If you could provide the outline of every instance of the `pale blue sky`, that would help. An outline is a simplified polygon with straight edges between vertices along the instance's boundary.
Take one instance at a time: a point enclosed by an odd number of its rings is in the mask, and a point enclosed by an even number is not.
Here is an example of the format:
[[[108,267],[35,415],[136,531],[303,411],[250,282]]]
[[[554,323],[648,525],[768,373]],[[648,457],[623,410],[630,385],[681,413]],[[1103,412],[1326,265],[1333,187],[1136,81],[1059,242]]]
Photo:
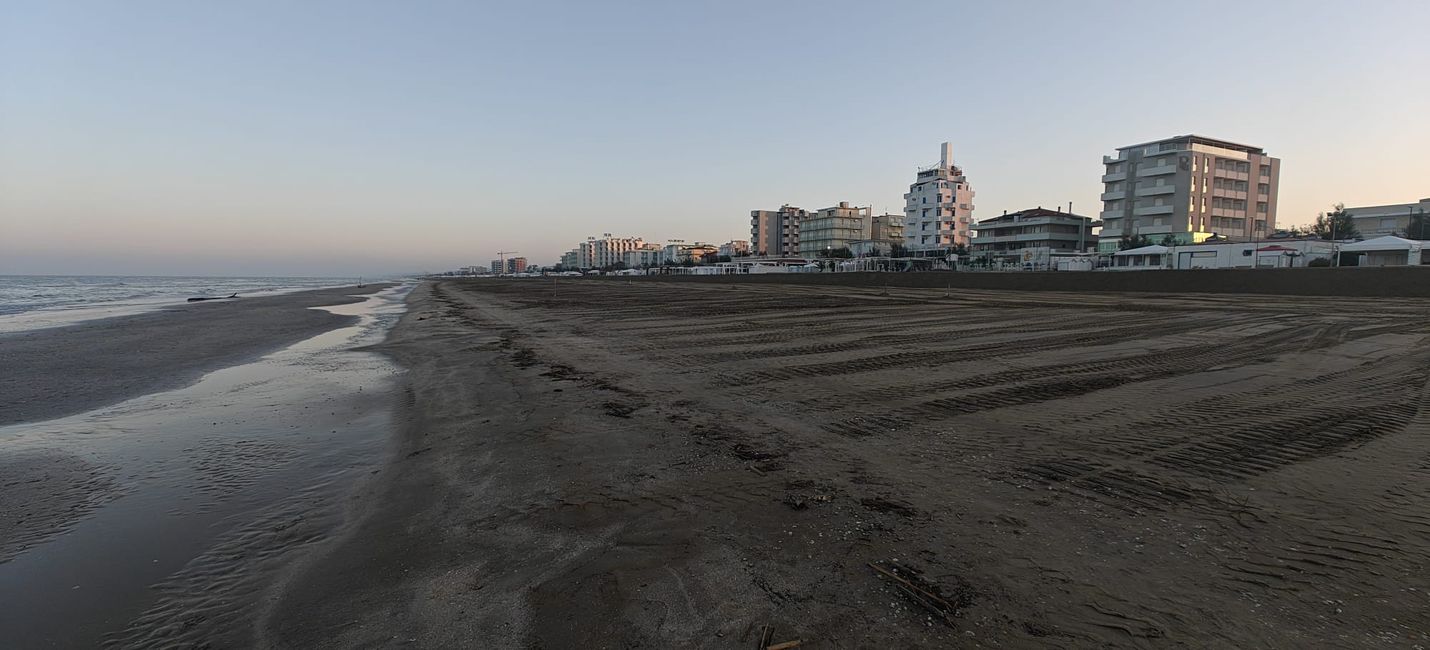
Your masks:
[[[1079,213],[1096,214],[1101,156],[1123,145],[1191,132],[1258,145],[1284,160],[1279,224],[1304,224],[1335,201],[1365,205],[1430,197],[1430,2],[1009,2],[996,5],[949,2],[561,2],[486,4],[473,2],[0,2],[0,273],[264,273],[369,274],[484,264],[503,248],[545,264],[586,236],[602,233],[716,242],[748,237],[748,210],[790,203],[813,209],[844,200],[898,212],[915,167],[936,161],[938,142],[948,139],[977,192],[975,219],[1026,207],[1074,204]]]

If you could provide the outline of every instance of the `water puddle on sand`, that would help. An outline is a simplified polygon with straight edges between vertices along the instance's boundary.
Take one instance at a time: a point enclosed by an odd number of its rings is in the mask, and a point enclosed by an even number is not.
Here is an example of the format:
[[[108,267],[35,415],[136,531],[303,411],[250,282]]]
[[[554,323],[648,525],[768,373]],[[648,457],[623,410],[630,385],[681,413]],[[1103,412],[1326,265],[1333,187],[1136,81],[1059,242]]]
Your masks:
[[[279,569],[328,536],[344,520],[352,487],[381,468],[388,447],[395,367],[382,356],[350,349],[379,342],[403,312],[407,286],[385,289],[364,302],[322,309],[361,317],[357,325],[331,330],[251,363],[215,371],[189,387],[142,397],[68,418],[0,427],[0,487],[22,500],[18,542],[0,550],[0,637],[6,647],[95,647],[107,641],[121,645],[211,640],[222,631],[230,645],[244,645],[244,624],[262,616],[261,593]]]

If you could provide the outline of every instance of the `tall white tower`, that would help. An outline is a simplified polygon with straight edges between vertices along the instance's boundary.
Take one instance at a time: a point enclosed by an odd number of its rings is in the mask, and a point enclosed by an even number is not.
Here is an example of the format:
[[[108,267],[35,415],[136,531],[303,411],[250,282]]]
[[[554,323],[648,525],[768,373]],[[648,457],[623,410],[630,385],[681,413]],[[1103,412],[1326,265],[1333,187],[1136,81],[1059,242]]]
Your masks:
[[[906,202],[904,231],[906,246],[911,250],[925,251],[951,249],[969,243],[969,227],[972,222],[974,193],[962,171],[954,162],[951,143],[945,142],[940,145],[940,159],[937,165],[918,169],[915,181],[904,196]]]

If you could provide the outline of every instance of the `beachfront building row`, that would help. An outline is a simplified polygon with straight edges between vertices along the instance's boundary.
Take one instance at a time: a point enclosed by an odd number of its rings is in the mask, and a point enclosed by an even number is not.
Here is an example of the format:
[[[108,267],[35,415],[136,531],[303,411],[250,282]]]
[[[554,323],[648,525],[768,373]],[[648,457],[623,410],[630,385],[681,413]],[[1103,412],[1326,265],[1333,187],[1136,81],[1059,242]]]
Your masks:
[[[748,254],[761,257],[801,257],[809,259],[825,256],[837,250],[848,249],[857,255],[888,252],[893,246],[903,244],[904,221],[902,214],[873,215],[870,206],[853,206],[846,200],[834,206],[812,212],[786,204],[775,210],[751,210],[751,240],[748,247]]]
[[[1199,243],[1214,235],[1249,241],[1275,232],[1280,162],[1260,148],[1196,135],[1186,135],[1119,148],[1116,156],[1103,156],[1102,228],[1098,245],[1099,252],[1117,252],[1122,238],[1144,236],[1152,241],[1182,244]]]
[[[743,240],[733,240],[720,246],[697,242],[689,243],[679,240],[672,240],[664,245],[646,241],[636,237],[616,237],[606,234],[601,237],[589,237],[575,248],[563,254],[560,259],[561,266],[568,269],[606,269],[624,266],[628,268],[640,268],[670,264],[697,263],[721,254],[732,257],[749,255],[750,243]]]

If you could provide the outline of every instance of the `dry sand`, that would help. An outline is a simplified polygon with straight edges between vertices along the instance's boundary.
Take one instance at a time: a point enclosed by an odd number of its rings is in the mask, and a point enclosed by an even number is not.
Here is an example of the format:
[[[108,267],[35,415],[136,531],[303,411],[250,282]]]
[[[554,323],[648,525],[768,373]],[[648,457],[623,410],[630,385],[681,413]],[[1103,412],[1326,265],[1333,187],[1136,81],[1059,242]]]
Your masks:
[[[991,292],[752,284],[564,280],[440,281],[414,290],[409,311],[382,349],[409,369],[397,460],[359,499],[367,513],[326,555],[292,573],[263,628],[276,646],[571,647],[745,647],[800,639],[806,647],[1412,647],[1430,636],[1430,334],[1426,300]]]

